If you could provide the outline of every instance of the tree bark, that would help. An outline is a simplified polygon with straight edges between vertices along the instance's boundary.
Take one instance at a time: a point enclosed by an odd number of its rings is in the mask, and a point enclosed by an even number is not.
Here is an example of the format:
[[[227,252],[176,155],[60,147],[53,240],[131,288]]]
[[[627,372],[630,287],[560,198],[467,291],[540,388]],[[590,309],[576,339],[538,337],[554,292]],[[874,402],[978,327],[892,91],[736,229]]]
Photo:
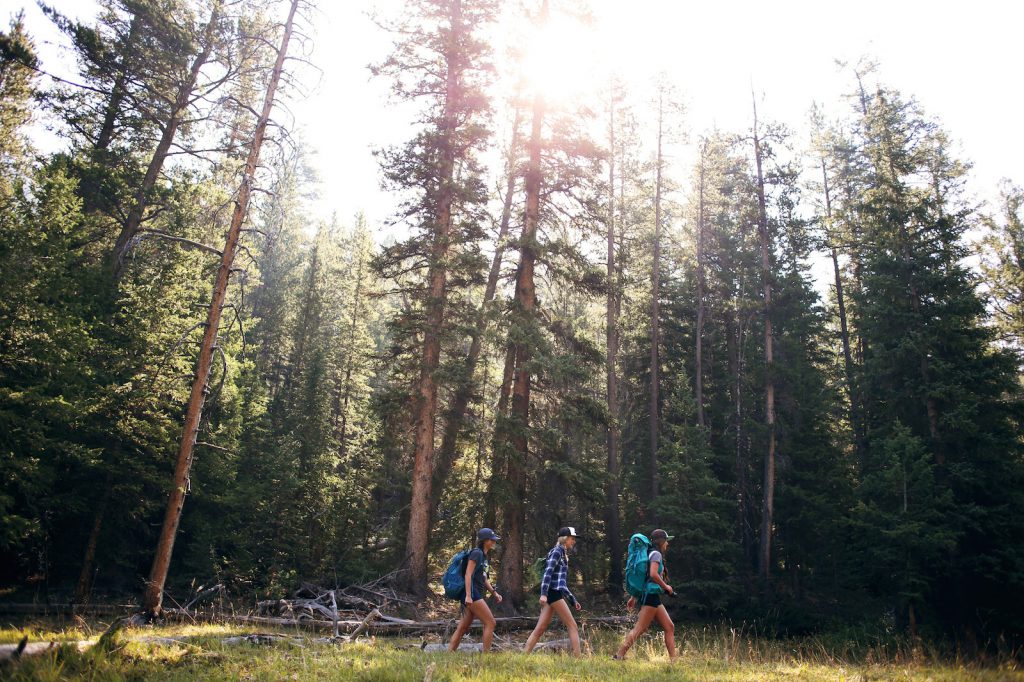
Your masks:
[[[772,291],[771,243],[768,228],[762,164],[762,152],[759,134],[755,98],[753,136],[757,180],[758,212],[758,229],[760,242],[763,295],[765,373],[765,418],[768,435],[768,447],[764,462],[762,515],[759,548],[758,574],[763,581],[768,579],[770,571],[771,541],[773,530],[774,497],[776,477],[776,446],[774,364],[771,297]]]
[[[162,610],[162,597],[185,496],[190,485],[189,476],[194,449],[205,400],[209,392],[208,386],[216,340],[233,264],[265,135],[293,29],[293,23],[299,0],[292,0],[285,25],[281,43],[267,88],[261,113],[257,122],[244,169],[244,176],[236,201],[209,307],[205,329],[195,372],[171,490],[163,524],[144,598],[144,610],[151,617],[158,617]]]
[[[445,48],[446,84],[444,109],[440,132],[442,141],[436,204],[435,226],[428,277],[428,297],[420,376],[417,389],[418,395],[412,478],[412,494],[406,552],[408,569],[403,580],[407,589],[414,594],[425,594],[427,590],[427,566],[430,535],[435,426],[438,387],[435,375],[440,360],[440,333],[444,321],[446,302],[447,258],[450,251],[454,194],[456,143],[455,136],[458,125],[461,85],[461,64],[456,57],[463,36],[461,0],[453,0],[449,8],[450,34]]]
[[[132,240],[139,231],[149,200],[149,196],[155,186],[184,115],[190,106],[191,100],[200,72],[207,62],[212,51],[215,33],[220,19],[221,3],[217,2],[214,6],[204,33],[202,50],[194,59],[186,79],[179,86],[167,120],[163,123],[160,139],[152,155],[142,182],[135,194],[133,204],[117,238],[112,255],[113,276],[116,283],[123,274],[124,260]]]
[[[511,451],[507,465],[508,471],[507,480],[511,494],[505,509],[504,549],[499,578],[509,608],[517,609],[524,604],[523,577],[526,477],[529,447],[529,423],[531,377],[528,364],[532,351],[526,343],[516,342],[514,346],[515,365],[511,397],[512,406],[509,422]],[[534,326],[536,296],[534,278],[537,236],[540,211],[542,129],[545,107],[542,95],[538,93],[534,95],[528,166],[525,177],[526,207],[515,294],[515,323],[528,327]],[[545,0],[542,10],[541,22],[546,21],[549,3]]]
[[[615,157],[615,92],[611,97],[609,115],[609,134],[610,146],[609,163],[607,229],[607,277],[606,338],[607,347],[606,364],[607,405],[609,416],[609,423],[607,431],[607,455],[608,481],[606,491],[605,525],[606,539],[610,559],[607,583],[609,593],[615,596],[622,596],[623,575],[620,558],[623,554],[619,516],[619,462],[620,428],[617,369],[618,355],[618,316],[621,294],[621,278],[617,276],[616,252]]]

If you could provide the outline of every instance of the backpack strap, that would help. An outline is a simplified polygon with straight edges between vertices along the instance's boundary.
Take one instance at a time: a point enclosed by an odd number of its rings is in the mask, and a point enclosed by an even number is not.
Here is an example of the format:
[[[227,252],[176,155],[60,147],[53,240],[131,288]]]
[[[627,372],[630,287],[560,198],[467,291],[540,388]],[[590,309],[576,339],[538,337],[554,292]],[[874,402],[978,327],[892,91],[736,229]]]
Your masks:
[[[640,604],[641,607],[646,605],[646,599],[649,593],[647,589],[647,586],[650,581],[650,555],[652,550],[649,546],[647,549],[647,556],[644,577],[645,575]]]

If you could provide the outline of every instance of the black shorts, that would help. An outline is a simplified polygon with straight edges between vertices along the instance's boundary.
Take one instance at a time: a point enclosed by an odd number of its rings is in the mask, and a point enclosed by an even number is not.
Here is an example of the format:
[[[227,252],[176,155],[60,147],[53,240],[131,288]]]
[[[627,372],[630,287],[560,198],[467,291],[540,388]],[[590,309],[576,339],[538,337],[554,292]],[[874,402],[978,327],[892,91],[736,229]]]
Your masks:
[[[547,594],[547,604],[552,605],[556,602],[564,599],[563,594],[558,590],[549,590]]]
[[[660,607],[662,604],[660,595],[656,594],[647,594],[637,599],[637,601],[639,606],[650,606],[656,608]]]

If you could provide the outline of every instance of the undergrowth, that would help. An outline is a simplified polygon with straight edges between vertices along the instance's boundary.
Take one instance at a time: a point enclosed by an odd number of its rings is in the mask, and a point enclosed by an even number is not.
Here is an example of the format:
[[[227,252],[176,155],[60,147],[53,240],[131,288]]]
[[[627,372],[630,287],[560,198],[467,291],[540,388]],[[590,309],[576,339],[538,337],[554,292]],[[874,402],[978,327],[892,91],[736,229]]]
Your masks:
[[[295,637],[272,645],[224,644],[225,637],[270,630],[204,624],[155,626],[122,630],[112,652],[63,647],[0,668],[0,678],[16,680],[122,679],[201,680],[282,680],[297,679],[446,681],[471,680],[599,680],[606,682],[649,680],[697,680],[720,681],[751,680],[933,680],[1024,680],[1024,674],[1014,658],[982,664],[940,659],[935,652],[906,642],[877,640],[874,645],[862,638],[813,637],[796,640],[770,640],[730,627],[677,628],[678,662],[669,662],[660,632],[651,632],[638,642],[625,662],[610,659],[624,632],[618,629],[590,629],[583,632],[592,652],[578,660],[562,653],[537,653],[527,656],[512,650],[485,655],[470,653],[425,653],[419,649],[420,640],[380,637],[351,644],[317,643],[317,635],[289,630],[275,631]],[[102,624],[79,623],[59,628],[42,623],[0,629],[0,643],[16,643],[27,635],[30,641],[95,642],[102,631]],[[520,646],[526,633],[499,637],[497,643],[504,648]],[[554,629],[544,639],[564,636]]]

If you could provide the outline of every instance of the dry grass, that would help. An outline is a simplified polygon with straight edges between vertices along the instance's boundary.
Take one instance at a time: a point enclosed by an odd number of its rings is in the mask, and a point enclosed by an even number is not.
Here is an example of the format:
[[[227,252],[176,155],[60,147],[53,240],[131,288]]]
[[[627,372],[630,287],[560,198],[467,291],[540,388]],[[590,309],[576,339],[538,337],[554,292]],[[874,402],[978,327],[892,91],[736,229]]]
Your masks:
[[[263,680],[299,679],[386,680],[597,680],[604,682],[651,680],[701,680],[726,682],[740,680],[906,680],[910,681],[971,680],[1024,680],[1024,674],[1012,658],[985,667],[939,660],[933,651],[896,642],[818,637],[787,641],[770,640],[736,628],[679,628],[676,636],[680,657],[676,663],[669,663],[660,633],[649,634],[635,646],[627,661],[613,661],[610,657],[621,637],[621,631],[608,629],[586,631],[594,653],[579,660],[560,654],[543,653],[526,656],[514,651],[494,654],[424,654],[409,640],[380,638],[350,645],[319,644],[313,635],[285,632],[298,638],[272,645],[226,645],[222,641],[226,636],[256,632],[253,628],[203,624],[136,628],[123,631],[113,652],[59,650],[0,669],[0,677],[17,680],[220,679]],[[82,621],[60,625],[39,622],[0,630],[0,642],[15,643],[28,633],[31,641],[96,641],[104,625]],[[505,646],[516,646],[521,637],[503,639]],[[179,642],[146,640],[171,637]],[[563,636],[553,631],[550,638]]]

